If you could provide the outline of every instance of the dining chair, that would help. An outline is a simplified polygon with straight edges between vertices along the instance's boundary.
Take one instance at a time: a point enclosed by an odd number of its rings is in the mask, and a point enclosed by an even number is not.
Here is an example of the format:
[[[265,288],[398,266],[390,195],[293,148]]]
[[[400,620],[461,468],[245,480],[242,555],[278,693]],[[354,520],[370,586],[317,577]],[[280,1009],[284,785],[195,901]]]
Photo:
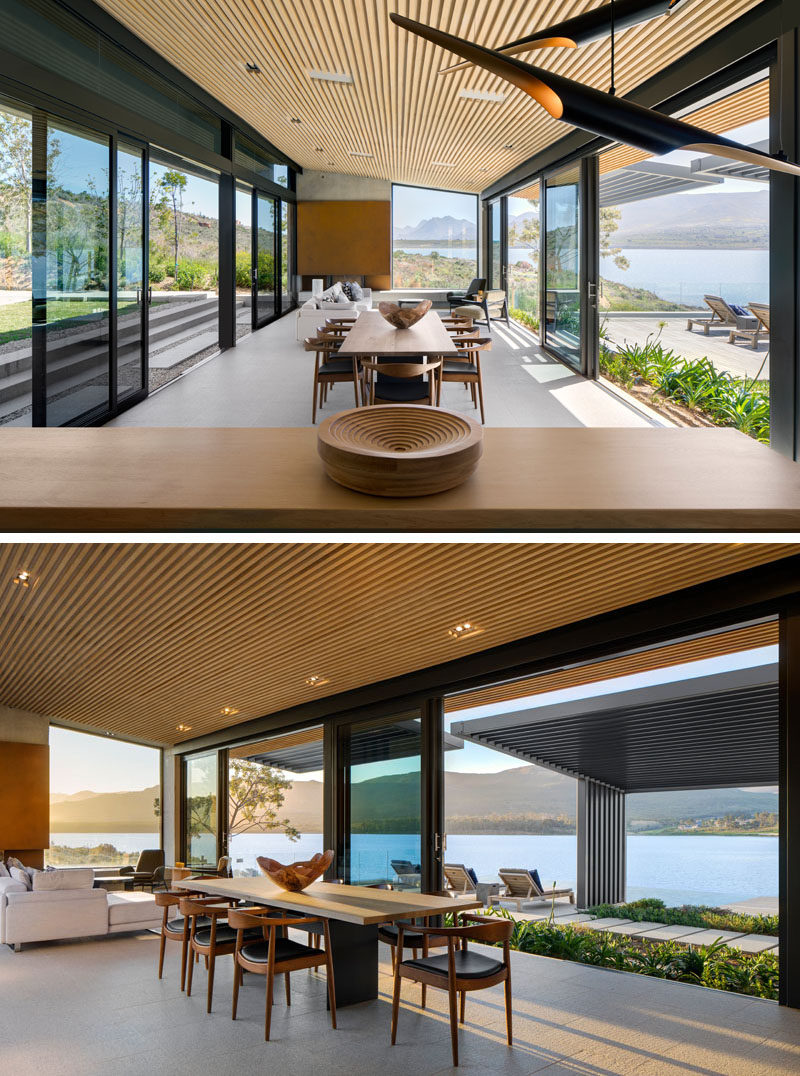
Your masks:
[[[419,362],[382,361],[378,358],[371,360],[362,360],[362,366],[365,372],[365,390],[367,402],[371,405],[391,403],[428,404],[434,406],[437,387],[437,373],[441,368],[443,361],[439,358],[426,357]]]
[[[356,408],[360,405],[359,393],[363,385],[363,372],[356,357],[338,359],[336,357],[341,341],[333,337],[318,336],[313,338],[305,338],[304,343],[305,352],[315,352],[312,411],[312,423],[316,422],[317,406],[322,407],[327,398],[327,389],[332,384],[343,382],[353,382]]]
[[[458,355],[445,358],[440,372],[437,396],[437,406],[441,400],[441,386],[443,382],[460,382],[470,389],[474,406],[480,408],[481,422],[485,424],[485,418],[480,352],[491,349],[492,344],[491,337],[477,337],[471,338],[463,338],[458,341]]]
[[[325,965],[332,1028],[336,1029],[336,1000],[328,920],[313,917],[284,914],[268,908],[247,908],[231,911],[228,918],[229,926],[236,929],[232,1008],[232,1019],[236,1020],[240,987],[243,983],[243,971],[247,971],[266,976],[265,1041],[269,1041],[275,975],[285,974],[286,1003],[291,1004],[290,972]],[[321,924],[324,949],[314,948],[288,938],[285,931],[289,926],[304,929],[311,923]]]
[[[187,889],[179,892],[166,891],[153,893],[156,906],[164,908],[161,929],[158,970],[158,979],[162,978],[166,945],[167,941],[180,943],[182,948],[181,956],[180,979],[181,991],[185,989],[187,958],[191,917],[183,916],[169,918],[169,910],[179,905],[180,901],[187,898]],[[198,916],[197,923],[202,929],[211,926],[211,919],[206,916]]]
[[[211,1013],[216,957],[233,954],[236,942],[236,932],[226,921],[236,901],[232,899],[212,898],[206,900],[195,898],[185,898],[180,901],[179,906],[181,913],[190,918],[190,927],[188,951],[189,960],[186,990],[187,997],[191,996],[195,955],[205,957],[207,969],[207,1012]],[[208,917],[210,922],[209,926],[201,925],[198,930],[198,920]]]
[[[453,1066],[458,1067],[458,1023],[464,1023],[466,993],[504,983],[507,1039],[508,1045],[512,1045],[511,981],[510,960],[510,939],[513,929],[513,922],[508,920],[487,921],[486,917],[462,913],[462,924],[469,920],[472,924],[458,927],[413,927],[423,938],[423,956],[418,959],[396,961],[394,972],[391,1030],[391,1044],[396,1045],[396,1039],[401,985],[401,979],[407,979],[448,991]],[[468,950],[469,941],[502,945],[502,959]],[[429,939],[432,935],[446,938],[447,954],[428,956]],[[404,927],[400,924],[398,947],[402,950],[404,943]],[[460,1018],[457,1012],[457,1000],[460,994]]]
[[[419,950],[424,948],[423,936],[414,929],[417,924],[429,927],[431,919],[442,913],[435,912],[396,922],[378,924],[378,940],[390,946],[393,973],[401,952],[399,940],[401,922],[403,927],[403,951],[411,950],[413,959],[417,959]],[[430,935],[427,942],[429,948],[447,946],[447,938],[442,935]],[[421,983],[421,1008],[426,1009],[426,984]],[[450,891],[444,890],[426,894],[430,895],[452,897]],[[458,926],[458,912],[454,912],[454,924]]]

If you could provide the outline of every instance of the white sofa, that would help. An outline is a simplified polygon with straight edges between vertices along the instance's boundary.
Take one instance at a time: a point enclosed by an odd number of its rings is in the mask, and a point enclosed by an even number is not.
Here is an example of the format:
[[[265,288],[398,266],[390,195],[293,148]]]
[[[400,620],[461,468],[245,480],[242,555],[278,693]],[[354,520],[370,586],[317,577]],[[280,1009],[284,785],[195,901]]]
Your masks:
[[[317,327],[325,323],[326,319],[330,318],[351,317],[363,311],[372,309],[372,290],[368,288],[362,288],[363,298],[357,302],[337,303],[328,303],[322,308],[317,308],[317,300],[313,297],[309,299],[299,307],[296,317],[296,338],[300,343],[307,337],[315,335]]]
[[[53,872],[62,878],[47,880],[48,871],[33,876],[33,890],[28,890],[23,883],[11,878],[0,877],[0,943],[8,944],[18,951],[24,943],[104,935],[114,933],[159,928],[163,918],[163,909],[156,905],[152,894],[141,892],[111,892],[93,888],[94,872],[90,867]],[[39,878],[46,879],[37,886]]]

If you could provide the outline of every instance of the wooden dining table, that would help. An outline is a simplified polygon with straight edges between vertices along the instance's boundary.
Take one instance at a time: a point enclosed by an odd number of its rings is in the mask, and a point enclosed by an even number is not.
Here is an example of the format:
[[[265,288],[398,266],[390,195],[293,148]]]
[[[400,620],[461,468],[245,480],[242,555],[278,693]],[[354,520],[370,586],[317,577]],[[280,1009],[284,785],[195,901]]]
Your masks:
[[[301,892],[289,892],[280,888],[267,877],[241,877],[237,878],[182,879],[174,881],[174,887],[281,909],[307,916],[328,919],[337,1007],[373,1000],[378,997],[378,968],[379,958],[378,925],[419,916],[477,909],[483,906],[475,897],[441,897],[407,891],[380,890],[368,887],[319,882],[314,883]]]
[[[431,310],[418,322],[409,329],[396,329],[377,311],[366,311],[361,313],[346,336],[337,354],[341,357],[364,358],[375,355],[400,358],[416,356],[448,356],[457,354],[457,347],[438,314]]]

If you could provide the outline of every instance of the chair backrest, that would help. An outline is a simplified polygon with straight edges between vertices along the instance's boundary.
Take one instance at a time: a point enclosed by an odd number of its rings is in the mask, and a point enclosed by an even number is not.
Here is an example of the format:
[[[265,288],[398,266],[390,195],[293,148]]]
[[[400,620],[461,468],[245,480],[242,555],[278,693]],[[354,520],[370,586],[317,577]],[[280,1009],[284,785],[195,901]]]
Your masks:
[[[721,296],[705,295],[704,300],[712,311],[724,324],[736,324],[736,314]]]
[[[219,858],[217,866],[217,873],[223,877],[231,877],[231,857],[226,855]]]
[[[506,292],[502,290],[489,290],[485,296],[488,306],[493,307],[504,304],[506,298]]]
[[[446,880],[453,889],[460,892],[468,893],[474,893],[476,889],[474,881],[468,872],[466,866],[462,864],[444,864],[443,869]]]
[[[153,895],[156,906],[168,908],[178,905],[181,900],[186,898],[185,892],[157,891]]]
[[[152,873],[159,867],[164,866],[165,862],[165,852],[161,849],[145,849],[140,853],[135,872]]]
[[[770,331],[770,308],[768,304],[753,302],[748,303],[749,308],[756,317],[761,323],[767,331]]]
[[[544,896],[543,891],[536,884],[529,870],[512,868],[503,868],[498,871],[499,876],[506,887],[509,896]]]
[[[400,875],[413,873],[411,861],[393,859],[391,861],[391,865],[396,874]]]
[[[363,369],[397,378],[404,378],[408,379],[417,378],[428,372],[438,369],[441,365],[441,359],[428,360],[421,363],[381,362],[366,360],[362,361]]]
[[[465,294],[469,296],[474,296],[486,289],[486,278],[473,278]]]

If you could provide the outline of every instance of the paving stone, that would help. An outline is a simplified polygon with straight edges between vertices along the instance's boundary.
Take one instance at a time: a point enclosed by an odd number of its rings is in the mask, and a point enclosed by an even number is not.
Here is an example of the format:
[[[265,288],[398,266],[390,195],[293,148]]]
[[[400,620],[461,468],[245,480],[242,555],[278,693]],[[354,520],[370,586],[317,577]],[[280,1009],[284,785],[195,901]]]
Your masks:
[[[665,926],[663,924],[652,922],[633,922],[625,925],[609,928],[609,932],[623,934],[632,936],[642,934],[654,929]]]
[[[688,941],[693,945],[710,945],[720,939],[727,942],[746,937],[744,934],[731,931],[708,929],[704,929],[693,935]]]
[[[739,939],[732,941],[731,946],[744,952],[753,953],[757,953],[773,949],[777,950],[778,938],[774,936],[752,934],[748,934]]]
[[[673,924],[670,925],[662,924],[655,929],[644,933],[647,938],[658,940],[685,940],[691,942],[693,935],[700,932],[699,928]]]
[[[616,926],[621,926],[631,924],[632,920],[621,918],[608,917],[604,918],[595,919],[592,923],[591,929],[604,931]]]

